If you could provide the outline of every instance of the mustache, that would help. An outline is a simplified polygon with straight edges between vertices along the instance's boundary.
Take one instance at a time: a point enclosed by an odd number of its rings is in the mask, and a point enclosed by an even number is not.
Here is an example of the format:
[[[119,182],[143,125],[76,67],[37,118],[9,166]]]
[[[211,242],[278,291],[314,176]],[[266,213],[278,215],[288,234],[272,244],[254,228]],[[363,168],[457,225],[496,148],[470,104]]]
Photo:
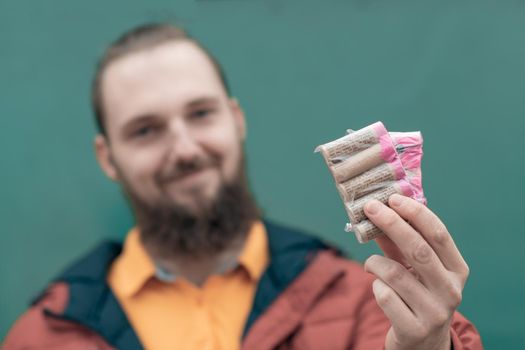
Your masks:
[[[219,162],[217,159],[213,158],[196,157],[189,160],[179,160],[174,166],[169,169],[164,171],[159,171],[155,176],[157,184],[162,184],[167,183],[172,181],[176,181],[188,175],[193,173],[207,168],[212,167],[218,166]]]

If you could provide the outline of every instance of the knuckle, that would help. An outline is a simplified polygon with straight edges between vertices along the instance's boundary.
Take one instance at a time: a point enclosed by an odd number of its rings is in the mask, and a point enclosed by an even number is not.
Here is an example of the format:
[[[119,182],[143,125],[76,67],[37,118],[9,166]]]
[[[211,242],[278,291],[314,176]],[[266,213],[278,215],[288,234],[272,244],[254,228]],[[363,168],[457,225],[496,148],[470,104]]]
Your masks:
[[[463,261],[463,263],[458,272],[457,271],[457,276],[458,276],[462,285],[466,285],[465,284],[470,274],[470,269],[466,262]]]
[[[450,315],[447,311],[443,310],[438,310],[440,311],[437,311],[433,314],[431,323],[430,327],[435,328],[440,328],[447,323],[450,317]]]
[[[403,279],[406,272],[406,270],[400,266],[398,265],[391,265],[387,270],[385,274],[385,278],[388,282],[393,283],[399,282]]]
[[[453,310],[459,306],[462,301],[462,289],[455,280],[448,280],[442,283],[444,290],[443,295],[446,299],[445,301],[446,305],[450,307]]]
[[[406,206],[406,212],[407,216],[412,217],[416,217],[422,214],[423,208],[424,208],[422,204],[418,203],[419,202],[412,201],[410,205]]]
[[[387,227],[389,227],[394,226],[397,220],[397,217],[391,210],[387,211],[386,212],[383,219],[383,225]]]
[[[432,251],[431,247],[425,242],[423,241],[419,241],[414,244],[415,247],[413,248],[412,253],[412,257],[417,261],[423,264],[425,264],[429,262],[431,257]]]
[[[455,309],[456,308],[461,304],[462,300],[462,292],[460,288],[456,287],[453,287],[448,289],[448,298],[450,302],[451,307]]]
[[[412,337],[415,339],[419,340],[427,338],[430,333],[429,327],[427,327],[424,325],[420,323],[416,323],[418,324],[413,325],[412,330]]]
[[[470,268],[466,262],[464,265],[464,270],[463,274],[464,282],[466,281],[470,274]]]
[[[439,244],[442,245],[446,244],[451,238],[449,233],[445,225],[441,223],[442,224],[438,224],[437,228],[435,229],[433,237],[433,241],[434,241]]]

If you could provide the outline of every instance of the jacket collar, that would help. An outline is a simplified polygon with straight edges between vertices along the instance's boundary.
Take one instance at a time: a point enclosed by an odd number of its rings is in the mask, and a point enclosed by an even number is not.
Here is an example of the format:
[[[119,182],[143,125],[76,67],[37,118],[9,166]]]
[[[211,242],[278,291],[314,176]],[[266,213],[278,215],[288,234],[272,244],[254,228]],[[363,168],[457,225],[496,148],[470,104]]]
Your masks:
[[[106,341],[117,349],[123,349],[138,350],[142,349],[139,339],[133,330],[119,303],[106,282],[106,274],[114,259],[121,253],[122,245],[116,242],[107,241],[102,243],[64,271],[54,282],[66,282],[69,287],[69,299],[66,308],[62,314],[58,315],[47,311],[46,313],[53,317],[70,321],[86,327],[103,337]]]
[[[107,272],[113,261],[122,251],[122,244],[114,242],[104,242],[63,272],[55,281],[62,281],[69,284],[69,299],[67,307],[61,315],[51,315],[86,326],[102,336],[110,344],[118,349],[136,350],[143,349],[138,339],[117,300],[106,282]],[[298,308],[303,309],[319,291],[337,275],[340,271],[314,271],[322,277],[318,288],[306,288],[309,292],[305,294],[300,291],[309,285],[294,283],[293,293],[283,293],[314,259],[319,251],[330,248],[319,240],[298,230],[287,228],[268,221],[264,221],[267,233],[270,256],[270,263],[261,277],[255,295],[254,302],[246,323],[242,342],[250,340],[251,328],[264,329],[274,322],[267,321],[282,308],[286,308],[286,302],[281,301],[293,295],[292,299],[301,300]],[[287,323],[287,329],[293,328],[298,321]],[[299,299],[296,295],[304,295]]]
[[[270,263],[261,277],[255,295],[254,301],[244,329],[243,338],[245,338],[248,332],[254,323],[278,297],[286,288],[306,267],[313,259],[318,251],[328,247],[319,240],[303,232],[276,224],[265,220],[265,224],[268,235],[270,258]]]

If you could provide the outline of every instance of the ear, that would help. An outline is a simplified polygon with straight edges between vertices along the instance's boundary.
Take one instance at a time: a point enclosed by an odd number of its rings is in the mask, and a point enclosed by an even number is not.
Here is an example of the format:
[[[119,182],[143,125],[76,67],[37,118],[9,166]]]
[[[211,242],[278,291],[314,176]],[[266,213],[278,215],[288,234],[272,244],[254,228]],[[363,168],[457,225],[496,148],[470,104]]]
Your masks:
[[[111,180],[115,181],[119,181],[117,168],[116,167],[110,151],[109,144],[106,137],[100,134],[95,137],[94,146],[97,159],[99,165],[103,171]]]
[[[229,99],[229,104],[234,116],[238,131],[243,141],[246,139],[247,132],[246,129],[246,123],[244,113],[237,99],[233,97]]]

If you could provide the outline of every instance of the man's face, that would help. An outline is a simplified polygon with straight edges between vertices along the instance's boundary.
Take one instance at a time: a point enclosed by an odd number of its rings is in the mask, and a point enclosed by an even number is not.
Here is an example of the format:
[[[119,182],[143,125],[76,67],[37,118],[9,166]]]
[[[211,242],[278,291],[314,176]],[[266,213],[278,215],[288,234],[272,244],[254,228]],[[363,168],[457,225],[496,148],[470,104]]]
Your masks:
[[[229,99],[218,75],[206,54],[191,41],[180,41],[163,44],[152,49],[130,54],[111,63],[103,74],[102,87],[106,119],[107,140],[97,139],[97,152],[104,169],[109,176],[125,184],[143,201],[152,205],[156,203],[175,203],[197,213],[205,209],[206,205],[214,200],[221,186],[236,180],[242,157],[242,144],[245,133],[244,116],[235,101]]]

